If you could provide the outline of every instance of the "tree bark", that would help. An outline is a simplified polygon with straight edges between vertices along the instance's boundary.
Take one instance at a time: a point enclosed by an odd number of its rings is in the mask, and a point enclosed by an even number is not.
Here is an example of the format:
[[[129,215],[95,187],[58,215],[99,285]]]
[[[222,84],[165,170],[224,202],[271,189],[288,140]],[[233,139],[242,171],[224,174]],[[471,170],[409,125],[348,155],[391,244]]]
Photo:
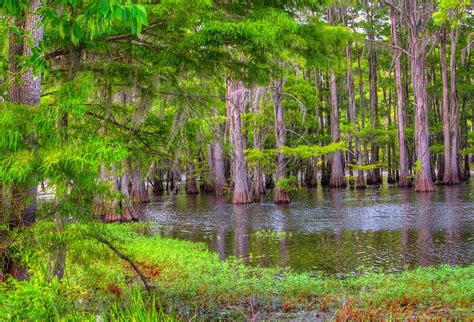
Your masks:
[[[415,175],[415,190],[418,192],[427,192],[434,191],[434,185],[431,174],[431,166],[429,144],[428,121],[428,108],[426,100],[425,56],[426,48],[426,39],[420,38],[419,30],[422,17],[418,11],[416,0],[407,0],[408,27],[409,26],[408,38],[410,58],[411,77],[413,86],[415,119],[415,146],[417,161],[419,163],[417,171]]]
[[[260,166],[256,165],[253,170],[253,179],[252,183],[251,192],[252,198],[254,202],[261,202],[265,193],[263,176],[263,172]],[[260,105],[260,101],[265,92],[265,88],[258,87],[252,91],[252,111],[255,116],[259,115]],[[253,148],[260,151],[263,149],[264,131],[257,121],[254,124],[254,129]]]
[[[40,100],[41,78],[41,74],[34,75],[32,70],[28,69],[21,75],[19,75],[18,58],[32,56],[32,48],[38,46],[43,37],[43,24],[41,23],[42,17],[37,13],[40,9],[42,5],[41,0],[30,0],[28,10],[24,16],[23,27],[19,18],[14,18],[15,27],[22,28],[29,37],[28,41],[21,41],[15,33],[10,33],[9,38],[9,72],[13,80],[10,88],[8,94],[10,102],[35,106],[39,104]],[[13,220],[12,225],[29,225],[34,222],[36,213],[37,185],[35,178],[30,178],[29,182],[24,184],[14,183],[12,193],[12,200]],[[31,149],[36,149],[36,138],[29,138]],[[17,82],[21,76],[21,85]]]
[[[213,193],[214,191],[214,181],[215,173],[214,166],[213,145],[208,143],[207,148],[207,158],[208,169],[207,178],[205,178],[203,174],[200,179],[200,191],[206,193]]]
[[[232,170],[234,186],[233,200],[233,204],[243,204],[250,203],[251,199],[248,181],[248,171],[247,164],[244,153],[245,145],[244,138],[242,132],[242,126],[241,115],[247,103],[247,91],[242,81],[233,81],[227,78],[226,83],[226,105],[230,130],[230,137],[233,148],[233,166]]]
[[[357,164],[358,168],[363,166],[363,160],[360,141],[359,133],[360,131],[358,122],[356,105],[355,98],[355,89],[353,73],[352,62],[352,52],[351,43],[349,43],[346,49],[347,67],[347,76],[348,96],[349,118],[355,129],[356,133],[354,136],[356,149]],[[364,174],[363,170],[359,168],[357,171],[356,188],[358,189],[362,189],[366,188]]]
[[[133,203],[138,203],[136,204],[144,203],[148,203],[149,199],[148,192],[145,184],[145,180],[142,173],[141,167],[137,165],[132,170],[132,166],[130,164],[130,172],[131,176],[130,185],[130,197]]]
[[[283,98],[282,89],[284,85],[284,80],[280,79],[273,82],[273,88],[274,86],[273,95],[274,109],[275,131],[276,143],[277,155],[277,159],[276,180],[277,184],[274,197],[274,202],[279,204],[282,203],[290,203],[290,198],[288,193],[278,186],[279,180],[285,179],[285,161],[284,156],[282,150],[285,144],[285,135],[284,112],[284,108],[282,102]]]
[[[378,126],[378,100],[377,77],[377,55],[372,45],[369,49],[369,58],[368,62],[369,66],[369,73],[370,97],[369,101],[370,109],[370,121],[371,125],[375,130]],[[369,171],[368,176],[367,183],[372,185],[381,183],[380,169],[377,168]],[[371,144],[370,163],[375,164],[378,160],[378,147],[372,135],[371,140]],[[369,35],[369,39],[373,39],[373,35]]]
[[[191,195],[200,193],[199,192],[199,190],[198,190],[196,178],[194,174],[194,166],[191,162],[187,162],[186,165],[186,194]]]
[[[213,152],[214,170],[214,194],[217,196],[221,196],[224,194],[225,180],[225,167],[224,160],[222,144],[219,138],[214,144]]]
[[[162,195],[165,190],[163,183],[163,175],[161,170],[155,170],[155,174],[153,178],[153,185],[152,183],[153,189],[153,193],[155,196],[159,196]]]
[[[443,23],[441,27],[440,38],[440,63],[441,67],[442,89],[442,107],[443,129],[444,157],[444,167],[443,184],[449,184],[452,182],[451,159],[451,153],[450,126],[449,104],[448,83],[448,77],[446,57],[446,23]]]
[[[397,21],[395,8],[391,8],[390,18],[391,20],[391,34],[393,50],[393,62],[395,78],[395,82],[397,95],[397,116],[398,126],[397,128],[399,148],[399,171],[398,186],[402,188],[411,186],[411,182],[408,178],[409,173],[408,164],[408,159],[405,132],[406,125],[404,113],[404,103],[402,82],[401,73],[401,65],[400,58],[401,54],[400,50],[396,49],[398,46]]]
[[[338,104],[337,93],[336,78],[335,74],[332,69],[330,72],[330,84],[331,112],[331,132],[332,142],[336,143],[340,141],[339,119],[338,112]],[[343,171],[341,152],[337,151],[332,153],[332,163],[330,179],[330,187],[336,188],[345,187],[346,185],[344,178],[344,169]]]
[[[135,209],[131,201],[129,193],[129,180],[127,172],[125,167],[124,173],[119,179],[119,190],[121,194],[121,198],[120,199],[119,204],[121,215],[120,221],[131,222],[129,221],[134,221],[138,220],[137,214]]]
[[[363,75],[362,71],[361,60],[361,53],[359,53],[358,48],[356,45],[357,56],[358,74],[358,78],[359,102],[361,114],[361,128],[364,129],[365,127],[365,100]],[[366,164],[370,164],[370,158],[369,160],[367,141],[365,138],[363,142],[364,154]],[[367,173],[367,178],[372,177],[372,173],[371,175],[372,170],[368,170]],[[361,154],[362,152],[362,146],[361,148]]]
[[[30,35],[30,41],[23,41],[23,56],[26,57],[32,55],[32,48],[37,47],[43,38],[44,27],[41,21],[42,17],[37,12],[42,7],[41,0],[30,0],[29,8],[27,13],[25,13],[24,29],[27,35]],[[35,105],[39,104],[40,99],[41,79],[41,74],[34,75],[32,69],[27,69],[22,76],[21,95],[21,100],[23,104]]]
[[[451,71],[450,86],[450,97],[451,119],[451,126],[450,130],[451,138],[451,154],[450,159],[451,175],[452,175],[450,183],[454,185],[459,183],[459,166],[458,153],[459,141],[459,127],[458,104],[456,89],[456,81],[457,77],[456,72],[456,49],[458,34],[458,26],[454,27],[451,27],[450,37],[451,39],[451,48],[450,67]]]

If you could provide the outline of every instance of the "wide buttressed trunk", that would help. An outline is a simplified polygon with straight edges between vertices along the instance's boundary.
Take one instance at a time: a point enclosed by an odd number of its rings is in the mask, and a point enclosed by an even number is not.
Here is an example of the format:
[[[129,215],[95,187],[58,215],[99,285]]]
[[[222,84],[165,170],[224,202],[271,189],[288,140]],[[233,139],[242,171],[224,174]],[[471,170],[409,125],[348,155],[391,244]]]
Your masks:
[[[280,187],[278,185],[279,180],[283,180],[285,177],[285,161],[284,156],[282,150],[285,144],[285,134],[284,115],[284,111],[282,102],[283,98],[282,88],[284,84],[284,80],[273,81],[274,88],[273,93],[275,128],[276,143],[277,155],[277,161],[276,178],[277,186],[275,190],[275,194],[274,199],[275,203],[290,203],[290,198],[287,192]]]
[[[332,142],[335,143],[340,142],[339,116],[338,115],[338,104],[337,93],[336,78],[335,74],[333,70],[331,70],[330,75],[330,84],[331,112],[331,132]],[[329,185],[334,188],[338,188],[347,186],[344,180],[344,171],[342,163],[342,156],[340,151],[337,151],[332,154],[331,172]]]
[[[232,171],[234,187],[233,200],[232,199],[233,204],[241,204],[250,203],[251,201],[250,191],[248,181],[248,168],[244,153],[245,145],[244,137],[242,131],[242,123],[241,116],[247,104],[247,90],[242,81],[233,81],[227,78],[226,83],[226,103],[227,113],[230,131],[230,137],[233,149]]]
[[[409,44],[411,76],[414,96],[415,126],[415,146],[417,162],[417,167],[415,177],[415,190],[418,192],[427,192],[434,191],[434,185],[431,172],[431,159],[429,147],[428,116],[428,108],[426,98],[425,58],[426,52],[426,39],[420,39],[419,31],[420,19],[420,14],[417,10],[417,0],[408,0],[409,8],[409,31],[408,40]]]
[[[402,82],[401,73],[401,64],[400,59],[401,53],[398,46],[397,22],[395,9],[391,7],[391,13],[390,17],[391,21],[391,34],[393,50],[393,62],[397,96],[397,115],[398,123],[397,129],[399,148],[399,163],[398,186],[401,187],[407,187],[411,186],[411,182],[408,178],[409,173],[408,164],[408,155],[406,143],[405,132],[406,123],[404,113],[404,103]]]
[[[130,183],[130,197],[133,203],[147,203],[151,200],[149,200],[148,192],[146,186],[144,177],[140,166],[136,166],[132,169],[130,166],[130,174],[131,178]]]

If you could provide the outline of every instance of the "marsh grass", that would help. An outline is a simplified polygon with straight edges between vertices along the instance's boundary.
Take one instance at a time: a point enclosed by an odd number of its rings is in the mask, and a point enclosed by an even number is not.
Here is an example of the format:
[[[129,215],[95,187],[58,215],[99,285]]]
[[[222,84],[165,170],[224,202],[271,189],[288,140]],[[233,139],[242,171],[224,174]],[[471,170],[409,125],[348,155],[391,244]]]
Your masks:
[[[30,268],[30,280],[21,282],[12,280],[0,285],[0,320],[59,320],[68,317],[82,320],[102,316],[107,320],[127,320],[212,319],[224,319],[273,318],[276,314],[302,312],[322,312],[328,316],[346,319],[359,319],[416,316],[420,318],[467,318],[471,316],[474,299],[474,265],[466,267],[445,266],[422,268],[395,274],[375,273],[343,279],[321,276],[317,277],[275,268],[248,267],[237,259],[221,261],[216,253],[208,251],[203,244],[169,239],[156,235],[149,236],[150,228],[147,224],[71,224],[62,232],[56,231],[52,223],[44,222],[36,225],[18,235],[15,242],[9,246]],[[135,271],[108,248],[93,238],[98,235],[110,241],[122,252],[131,258],[150,281],[153,286],[152,294],[146,294]],[[48,264],[52,253],[61,245],[67,245],[66,276],[61,282],[51,276]]]

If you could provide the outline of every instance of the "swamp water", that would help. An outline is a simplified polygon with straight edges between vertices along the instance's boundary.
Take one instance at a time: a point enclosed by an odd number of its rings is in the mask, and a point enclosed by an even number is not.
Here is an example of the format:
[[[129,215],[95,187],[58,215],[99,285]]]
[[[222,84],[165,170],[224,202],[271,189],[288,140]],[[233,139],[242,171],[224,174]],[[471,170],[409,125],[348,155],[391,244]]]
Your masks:
[[[344,275],[367,269],[378,269],[389,272],[400,271],[404,269],[446,263],[456,265],[467,265],[474,262],[474,178],[468,183],[452,187],[437,187],[435,193],[417,194],[412,189],[402,190],[390,186],[370,187],[365,190],[304,189],[292,194],[292,204],[284,206],[273,205],[271,193],[267,194],[268,199],[264,203],[245,206],[232,206],[226,198],[217,198],[211,195],[186,196],[181,194],[172,198],[164,194],[149,204],[143,212],[143,218],[158,223],[157,233],[168,237],[205,243],[210,250],[215,251],[223,258],[233,256],[240,257],[246,264],[270,267],[278,266],[289,268],[295,271]]]

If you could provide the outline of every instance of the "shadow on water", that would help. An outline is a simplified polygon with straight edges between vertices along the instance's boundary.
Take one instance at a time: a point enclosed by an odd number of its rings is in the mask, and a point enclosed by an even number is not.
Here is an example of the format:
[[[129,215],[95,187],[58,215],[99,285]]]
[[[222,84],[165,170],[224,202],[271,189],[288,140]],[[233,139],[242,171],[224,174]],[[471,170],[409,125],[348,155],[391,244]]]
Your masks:
[[[303,189],[292,196],[293,204],[282,206],[273,204],[270,198],[263,203],[244,206],[232,206],[227,198],[217,198],[211,195],[186,196],[179,195],[171,201],[164,197],[153,202],[143,212],[144,219],[158,223],[158,233],[175,238],[204,242],[208,248],[217,252],[222,259],[232,256],[240,257],[244,263],[252,265],[287,267],[297,271],[320,272],[332,274],[347,274],[364,268],[375,268],[387,271],[400,271],[406,267],[410,268],[445,263],[456,265],[466,265],[474,262],[474,197],[471,183],[453,187],[438,187],[434,193],[417,194],[412,190],[385,186],[360,190]]]

